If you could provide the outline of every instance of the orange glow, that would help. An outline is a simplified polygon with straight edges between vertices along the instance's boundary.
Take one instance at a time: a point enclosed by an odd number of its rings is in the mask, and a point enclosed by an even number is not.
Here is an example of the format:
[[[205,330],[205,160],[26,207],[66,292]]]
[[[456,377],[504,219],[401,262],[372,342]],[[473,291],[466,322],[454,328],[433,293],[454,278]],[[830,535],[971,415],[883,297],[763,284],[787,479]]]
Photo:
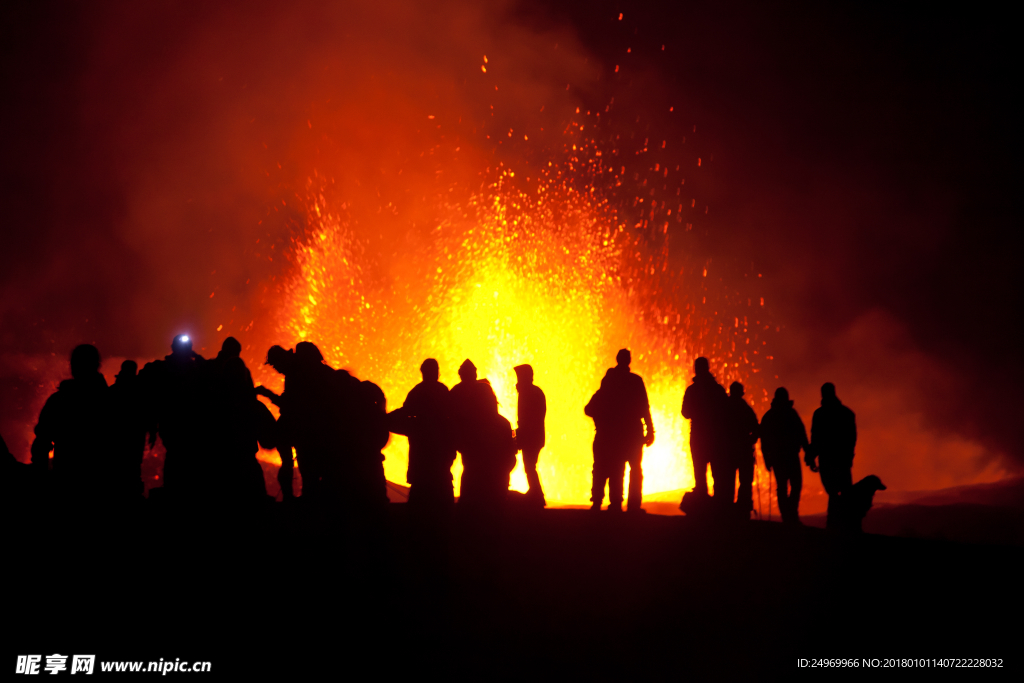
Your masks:
[[[565,163],[549,163],[534,186],[516,186],[515,172],[505,167],[491,173],[491,181],[463,203],[444,203],[426,241],[411,252],[392,254],[386,268],[375,267],[341,207],[332,205],[325,195],[328,181],[308,187],[305,233],[293,244],[293,270],[283,286],[278,321],[278,341],[315,341],[333,367],[344,367],[381,385],[393,410],[420,378],[418,368],[424,357],[439,360],[442,381],[453,387],[461,361],[470,357],[496,390],[502,414],[516,425],[515,364],[530,363],[548,400],[547,442],[538,466],[547,499],[552,504],[584,504],[590,499],[593,423],[582,411],[620,347],[633,350],[633,370],[645,377],[658,439],[644,454],[644,494],[693,488],[687,426],[679,413],[682,394],[691,373],[693,340],[678,311],[658,298],[665,294],[657,276],[667,270],[667,246],[645,252],[635,226],[628,226],[590,180],[600,170],[596,155],[580,161],[588,143],[577,141],[577,155]],[[387,479],[405,483],[408,440],[395,434],[385,450]],[[727,347],[720,341],[737,330],[730,324],[711,341],[703,329],[702,350]],[[521,461],[512,475],[512,488],[523,491],[527,487]],[[462,465],[457,461],[454,470],[457,489]],[[659,224],[657,234],[668,232]]]
[[[547,442],[539,467],[546,494],[552,503],[582,503],[588,499],[593,425],[581,410],[597,387],[636,311],[622,289],[618,269],[626,234],[604,203],[566,187],[545,187],[532,196],[504,185],[514,172],[504,170],[497,181],[465,207],[451,207],[453,216],[471,215],[442,223],[434,230],[432,246],[395,277],[389,291],[374,291],[363,278],[357,247],[341,221],[314,200],[310,217],[318,226],[311,239],[296,246],[296,271],[288,285],[294,307],[285,312],[283,326],[289,338],[318,341],[329,363],[356,369],[360,375],[379,382],[395,408],[419,378],[417,369],[424,357],[438,358],[446,384],[457,383],[456,369],[466,357],[472,359],[497,392],[503,413],[515,425],[516,397],[513,365],[531,363],[548,398]],[[649,492],[689,488],[693,483],[678,405],[683,378],[664,372],[647,377],[658,440],[645,456],[645,487]],[[395,436],[386,451],[386,475],[393,481],[404,482],[408,441]],[[643,374],[652,356],[634,344],[635,369]],[[513,474],[513,488],[524,491],[527,483],[520,464]]]

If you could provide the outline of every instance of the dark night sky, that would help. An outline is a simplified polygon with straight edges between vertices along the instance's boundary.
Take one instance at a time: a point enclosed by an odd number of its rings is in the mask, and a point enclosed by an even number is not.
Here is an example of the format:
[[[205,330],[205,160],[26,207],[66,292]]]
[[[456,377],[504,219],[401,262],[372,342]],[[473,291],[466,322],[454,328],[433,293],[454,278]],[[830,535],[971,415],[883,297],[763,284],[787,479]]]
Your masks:
[[[452,52],[499,51],[531,33],[561,35],[604,74],[619,63],[651,90],[652,103],[675,101],[697,127],[700,144],[712,156],[707,235],[701,246],[725,280],[756,269],[774,321],[783,328],[775,343],[776,371],[808,420],[821,381],[832,380],[866,426],[875,425],[875,444],[894,439],[914,463],[935,459],[928,477],[894,475],[907,486],[933,487],[997,476],[1024,463],[1019,441],[1021,289],[1014,266],[1021,253],[1020,206],[1014,201],[1020,138],[1014,115],[1020,89],[1012,18],[972,5],[969,14],[927,6],[901,10],[861,3],[577,3],[508,5],[492,13],[467,11],[478,35],[449,37]],[[225,155],[200,157],[235,112],[278,108],[270,84],[285,82],[282,64],[306,64],[303,50],[329,52],[332,39],[315,19],[317,3],[287,10],[268,3],[219,8],[154,3],[147,11],[114,5],[27,3],[2,7],[4,263],[0,283],[0,401],[4,434],[39,402],[29,396],[75,343],[94,340],[109,357],[149,357],[164,353],[168,325],[193,320],[191,310],[209,291],[209,263],[180,246],[214,222],[230,226],[212,238],[211,254],[228,248],[266,201],[238,169],[250,156],[242,141],[214,142]],[[250,69],[245,100],[217,95],[181,75],[202,73]],[[156,189],[175,173],[188,176],[168,197],[223,190],[228,201],[197,200],[195,211],[153,209],[166,199]],[[409,20],[398,26],[396,43],[411,61],[433,61],[432,39],[419,37]],[[423,32],[467,31],[466,26],[425,21]],[[153,192],[148,216],[166,216],[165,222],[139,220],[137,208]],[[257,280],[269,276],[266,266],[236,265]],[[301,97],[315,79],[287,81]],[[445,5],[438,15],[460,16],[459,5]],[[598,77],[590,95],[605,95]],[[367,23],[369,36],[388,28]]]

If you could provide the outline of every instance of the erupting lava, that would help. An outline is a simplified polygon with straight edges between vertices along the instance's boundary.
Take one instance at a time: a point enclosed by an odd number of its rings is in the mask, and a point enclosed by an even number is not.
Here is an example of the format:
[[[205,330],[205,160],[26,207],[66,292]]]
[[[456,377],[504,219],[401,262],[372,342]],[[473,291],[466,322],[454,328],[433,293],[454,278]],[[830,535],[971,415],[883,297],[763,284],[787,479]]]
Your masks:
[[[419,378],[419,364],[430,356],[440,361],[441,380],[452,387],[460,363],[469,357],[496,390],[502,414],[516,425],[515,364],[530,363],[548,400],[547,441],[538,468],[549,503],[582,504],[589,500],[594,424],[582,412],[619,348],[631,348],[634,369],[647,383],[657,440],[644,456],[644,494],[692,488],[687,426],[678,411],[695,356],[708,355],[720,381],[748,380],[761,340],[744,315],[720,324],[724,309],[700,313],[707,301],[706,264],[690,268],[689,279],[668,258],[669,223],[688,230],[680,215],[684,200],[660,201],[656,193],[632,199],[642,218],[630,222],[611,188],[621,186],[626,168],[604,163],[597,143],[578,136],[578,122],[569,128],[568,160],[550,161],[526,178],[501,163],[485,172],[487,181],[464,201],[438,200],[430,229],[414,242],[375,258],[357,236],[345,202],[331,199],[331,181],[318,173],[308,180],[305,196],[305,223],[291,247],[292,272],[281,286],[276,341],[290,344],[307,339],[318,344],[331,366],[346,368],[381,385],[393,410]],[[385,472],[390,481],[405,482],[407,439],[394,435],[386,450]],[[667,190],[669,169],[651,163],[646,170]],[[512,488],[526,491],[521,461],[512,475]],[[272,384],[281,381],[262,369],[262,379]],[[461,462],[454,469],[457,491]],[[685,283],[696,284],[684,296]]]

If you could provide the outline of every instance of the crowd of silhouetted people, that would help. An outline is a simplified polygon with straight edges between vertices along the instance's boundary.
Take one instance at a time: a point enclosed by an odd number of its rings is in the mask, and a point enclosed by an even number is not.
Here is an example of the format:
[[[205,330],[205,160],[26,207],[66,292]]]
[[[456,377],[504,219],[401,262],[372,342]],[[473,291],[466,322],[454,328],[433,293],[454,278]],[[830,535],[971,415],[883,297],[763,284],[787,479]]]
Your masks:
[[[752,510],[756,444],[759,439],[765,468],[775,477],[779,512],[784,523],[800,524],[798,511],[802,485],[801,449],[806,466],[818,473],[828,497],[827,527],[836,529],[853,528],[858,529],[876,490],[886,489],[873,474],[855,486],[852,482],[852,469],[857,433],[854,413],[837,398],[834,384],[826,382],[821,388],[821,406],[813,413],[811,439],[785,388],[776,389],[770,408],[760,420],[744,398],[744,386],[738,382],[731,383],[728,394],[711,373],[707,359],[699,358],[695,361],[693,381],[684,394],[682,415],[691,421],[690,444],[696,487],[685,495],[680,507],[686,514],[720,514],[749,518]],[[714,496],[710,496],[706,480],[709,466],[714,484]]]
[[[529,492],[515,497],[520,506],[537,510],[547,505],[536,466],[545,443],[546,398],[529,364],[516,366],[518,405],[516,430],[499,412],[496,392],[468,358],[458,370],[460,381],[450,389],[441,382],[438,361],[427,358],[420,367],[423,380],[410,390],[402,406],[388,414],[384,392],[375,384],[329,366],[314,343],[300,341],[293,350],[274,345],[266,354],[266,364],[285,377],[280,395],[253,382],[237,340],[228,336],[216,357],[208,360],[195,352],[187,334],[173,338],[170,354],[139,369],[135,361],[125,360],[110,387],[100,372],[100,354],[93,345],[78,345],[71,354],[71,374],[47,400],[38,418],[29,466],[19,465],[0,440],[10,478],[77,505],[139,501],[143,494],[141,467],[145,451],[160,439],[165,451],[160,487],[150,488],[150,495],[170,505],[220,506],[235,509],[268,504],[269,496],[257,454],[260,448],[277,450],[281,458],[278,480],[284,501],[296,498],[294,468],[298,463],[303,504],[354,516],[379,514],[388,502],[382,451],[392,433],[408,436],[408,510],[425,518],[446,518],[456,509],[452,470],[458,452],[464,469],[456,508],[468,518],[487,523],[501,514],[510,500],[510,477],[521,451]],[[851,472],[857,435],[854,413],[840,402],[831,383],[823,384],[821,406],[814,412],[810,437],[785,388],[777,388],[769,410],[759,419],[744,397],[744,385],[734,381],[726,392],[712,374],[707,358],[698,358],[682,403],[682,416],[690,421],[690,447],[695,485],[679,506],[688,516],[749,520],[754,509],[755,445],[759,439],[765,467],[775,476],[779,512],[784,523],[798,524],[802,479],[801,450],[807,467],[818,473],[829,496],[828,526],[858,529],[875,491],[885,488],[875,476],[853,484]],[[623,348],[583,411],[594,420],[592,510],[601,511],[607,486],[609,511],[642,513],[643,451],[654,443],[655,433],[644,379],[630,370],[631,353]],[[258,396],[266,398],[280,410],[277,420]],[[713,496],[708,488],[708,466],[713,479]]]

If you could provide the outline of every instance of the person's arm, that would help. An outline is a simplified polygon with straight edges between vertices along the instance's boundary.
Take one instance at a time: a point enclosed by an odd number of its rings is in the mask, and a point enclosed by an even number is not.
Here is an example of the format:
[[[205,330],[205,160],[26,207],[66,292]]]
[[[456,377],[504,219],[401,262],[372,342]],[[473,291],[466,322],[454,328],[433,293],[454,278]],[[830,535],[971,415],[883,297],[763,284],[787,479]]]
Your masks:
[[[762,418],[759,427],[759,433],[761,440],[761,452],[765,468],[770,471],[773,466],[773,462],[771,448],[771,438],[766,446],[764,436],[770,432],[764,423],[767,418],[770,427],[771,417],[770,413],[766,413]]]
[[[809,453],[809,443],[805,426],[799,414],[795,414],[795,422],[798,427],[798,436],[800,440],[800,447],[804,450],[805,454]]]
[[[510,475],[517,465],[517,454],[520,450],[515,433],[507,419],[501,417],[495,424],[496,436],[500,437],[498,442],[499,446],[498,450],[498,454],[504,466],[506,473]]]
[[[765,469],[768,470],[775,466],[774,453],[771,447],[775,445],[772,438],[774,431],[772,428],[772,422],[778,418],[775,414],[770,411],[761,416],[761,423],[758,427],[758,432],[761,436],[761,457],[765,462]],[[767,442],[765,442],[765,436],[769,436]]]
[[[805,448],[805,462],[812,472],[817,472],[818,468],[815,455],[817,438],[816,433],[819,437],[821,433],[819,414],[820,409],[815,411],[812,419],[811,438],[808,444]]]
[[[646,425],[646,435],[644,443],[647,447],[652,446],[655,440],[655,432],[651,413],[650,409],[649,400],[645,385],[641,377],[639,384],[642,396],[642,403],[644,411],[643,420]]]
[[[584,413],[589,417],[594,418],[597,411],[597,404],[601,390],[599,389],[592,397],[588,403],[584,408]]]
[[[34,429],[35,438],[31,446],[31,464],[36,471],[47,471],[49,464],[49,454],[54,449],[55,427],[54,423],[57,417],[59,398],[55,393],[49,397],[40,413],[39,419]]]
[[[539,399],[538,417],[540,430],[539,439],[540,448],[543,448],[546,443],[546,397],[543,391],[537,386],[537,392]]]
[[[257,395],[263,396],[271,401],[276,406],[281,409],[282,405],[282,396],[277,394],[271,390],[262,385],[255,386],[255,391]]]
[[[749,441],[749,445],[752,449],[759,439],[759,423],[755,412],[748,405],[747,414]]]

